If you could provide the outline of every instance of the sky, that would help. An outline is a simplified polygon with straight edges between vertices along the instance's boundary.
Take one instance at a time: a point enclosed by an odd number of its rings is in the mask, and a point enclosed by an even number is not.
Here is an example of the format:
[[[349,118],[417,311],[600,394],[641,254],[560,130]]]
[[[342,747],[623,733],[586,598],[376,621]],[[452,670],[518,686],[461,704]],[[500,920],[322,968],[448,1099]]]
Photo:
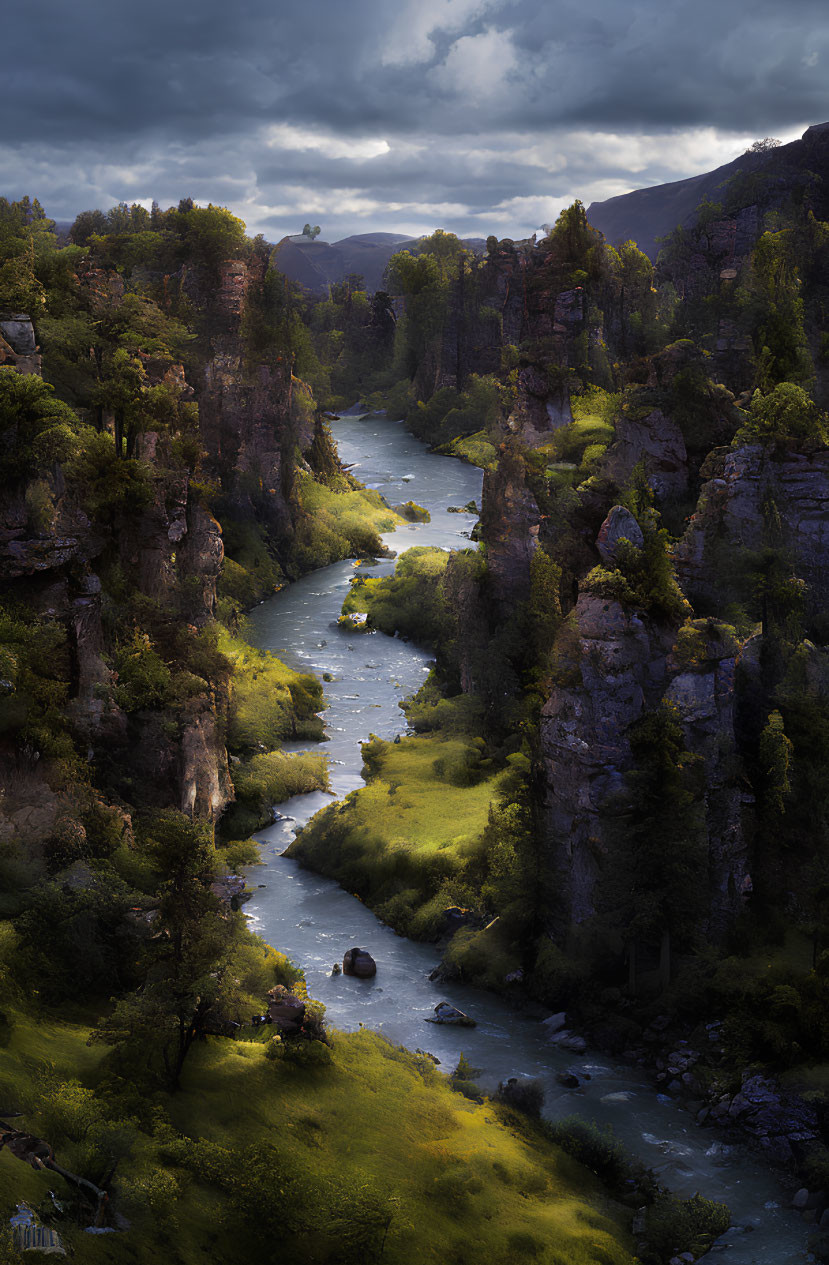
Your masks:
[[[0,140],[0,194],[38,196],[51,217],[69,221],[82,209],[156,199],[163,208],[185,197],[226,206],[271,241],[319,223],[322,241],[373,230],[417,235],[439,227],[467,236],[526,237],[579,196],[585,203],[706,171],[739,155],[755,140],[770,135],[787,142],[829,116],[829,9],[820,0],[554,0],[316,0],[304,5],[273,0],[30,0],[4,14],[2,39],[3,125]]]

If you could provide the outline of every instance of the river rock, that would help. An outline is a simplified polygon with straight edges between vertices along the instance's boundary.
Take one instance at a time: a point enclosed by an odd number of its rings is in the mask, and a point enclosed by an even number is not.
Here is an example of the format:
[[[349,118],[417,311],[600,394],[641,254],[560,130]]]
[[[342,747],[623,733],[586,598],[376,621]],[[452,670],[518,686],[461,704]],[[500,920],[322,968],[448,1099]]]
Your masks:
[[[541,1023],[546,1028],[549,1037],[565,1028],[566,1024],[566,1012],[559,1012],[550,1016]]]
[[[361,978],[373,978],[376,974],[377,968],[374,960],[367,950],[355,947],[346,952],[343,959],[343,973]]]
[[[580,1054],[586,1052],[586,1040],[582,1037],[571,1032],[566,1029],[558,1033],[553,1034],[550,1038],[550,1042],[561,1048]]]
[[[441,1002],[435,1008],[434,1015],[427,1018],[426,1022],[471,1027],[476,1026],[476,1022],[457,1008],[446,1002]]]
[[[566,1088],[574,1089],[579,1087],[580,1083],[579,1079],[575,1074],[568,1072],[561,1072],[556,1074],[556,1079],[559,1084]]]

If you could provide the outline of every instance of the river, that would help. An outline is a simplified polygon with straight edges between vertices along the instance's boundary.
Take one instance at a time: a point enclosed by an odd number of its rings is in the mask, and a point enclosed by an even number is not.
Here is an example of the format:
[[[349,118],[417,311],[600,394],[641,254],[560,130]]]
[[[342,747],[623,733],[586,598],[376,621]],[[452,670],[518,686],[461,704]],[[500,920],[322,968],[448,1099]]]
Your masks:
[[[318,791],[279,805],[280,820],[260,834],[265,864],[250,873],[250,883],[260,885],[246,908],[253,928],[304,968],[310,994],[325,1003],[329,1022],[346,1031],[365,1025],[410,1048],[430,1050],[450,1072],[462,1051],[482,1071],[481,1084],[489,1090],[508,1075],[540,1077],[547,1093],[544,1114],[552,1118],[576,1113],[612,1129],[675,1192],[686,1196],[696,1192],[728,1203],[734,1225],[705,1260],[727,1260],[730,1265],[800,1265],[807,1260],[807,1226],[785,1206],[786,1197],[773,1175],[745,1148],[724,1143],[715,1132],[701,1127],[671,1099],[657,1092],[641,1071],[596,1052],[575,1057],[546,1044],[540,1023],[508,1008],[494,996],[463,985],[433,984],[427,976],[439,959],[434,948],[399,937],[335,882],[307,871],[281,854],[296,830],[332,798]],[[339,797],[362,785],[360,743],[373,733],[389,740],[407,728],[398,703],[420,686],[428,670],[429,654],[408,643],[379,633],[356,635],[337,628],[336,621],[357,565],[347,560],[312,573],[260,605],[250,616],[252,642],[299,669],[327,675],[325,721],[332,790]],[[416,544],[451,549],[467,547],[476,516],[447,510],[480,500],[482,473],[474,467],[431,453],[398,422],[347,417],[331,424],[341,458],[368,487],[379,489],[392,505],[412,499],[432,513],[430,524],[408,524],[383,539],[397,553]],[[368,949],[379,965],[372,981],[331,975],[331,966],[354,944]],[[474,1030],[425,1023],[441,999],[452,1002],[478,1021]],[[579,1090],[562,1089],[555,1073],[572,1068],[582,1081]],[[376,576],[392,572],[393,560],[359,569]],[[286,750],[316,748],[316,743],[297,743]]]

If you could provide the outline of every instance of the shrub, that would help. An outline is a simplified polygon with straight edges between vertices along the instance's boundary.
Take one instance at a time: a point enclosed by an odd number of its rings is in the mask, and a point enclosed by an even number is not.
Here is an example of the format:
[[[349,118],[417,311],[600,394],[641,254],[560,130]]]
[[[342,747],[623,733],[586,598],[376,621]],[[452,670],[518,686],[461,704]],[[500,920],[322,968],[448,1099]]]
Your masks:
[[[223,821],[224,834],[247,834],[269,823],[273,818],[272,807],[295,795],[328,789],[328,768],[325,756],[309,753],[286,754],[277,750],[255,756],[249,761],[236,765],[233,769],[233,779],[238,803],[230,806]]]
[[[523,1078],[511,1078],[499,1085],[496,1095],[496,1100],[513,1109],[535,1118],[540,1118],[545,1096],[543,1085],[540,1080]]]
[[[758,390],[754,392],[747,419],[735,436],[735,444],[746,443],[760,443],[771,446],[810,441],[825,444],[827,437],[827,419],[803,389],[794,382],[784,381],[776,385],[772,391],[765,395]]]
[[[150,637],[141,631],[136,631],[131,639],[116,651],[114,659],[118,682],[114,691],[116,701],[123,710],[129,712],[156,707],[162,707],[170,702],[172,695],[172,673],[154,647]]]
[[[725,1204],[706,1199],[697,1194],[685,1201],[666,1194],[661,1194],[648,1212],[646,1233],[649,1251],[646,1261],[661,1262],[682,1252],[689,1251],[696,1257],[705,1254],[716,1239],[728,1229],[730,1222],[730,1212]]]
[[[328,1046],[319,1040],[310,1040],[299,1038],[292,1039],[275,1036],[271,1040],[265,1050],[265,1056],[269,1061],[282,1064],[293,1069],[316,1070],[330,1066],[332,1062],[332,1053]]]
[[[633,1174],[633,1168],[623,1145],[615,1136],[610,1128],[601,1129],[593,1122],[586,1121],[576,1116],[571,1116],[552,1122],[544,1122],[542,1126],[546,1136],[568,1154],[599,1177],[602,1182],[615,1192],[624,1191]]]

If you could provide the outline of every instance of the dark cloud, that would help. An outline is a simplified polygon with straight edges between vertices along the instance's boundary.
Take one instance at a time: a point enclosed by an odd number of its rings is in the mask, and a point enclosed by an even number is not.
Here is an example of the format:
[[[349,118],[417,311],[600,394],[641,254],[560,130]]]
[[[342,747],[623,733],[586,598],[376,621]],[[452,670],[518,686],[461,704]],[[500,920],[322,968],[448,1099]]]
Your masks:
[[[149,0],[124,6],[103,0],[36,0],[3,19],[4,119],[0,182],[7,194],[35,193],[62,219],[87,206],[155,197],[165,205],[184,195],[230,204],[254,228],[278,237],[314,215],[329,237],[376,227],[414,232],[440,224],[458,231],[526,233],[575,195],[589,199],[711,168],[737,155],[752,138],[769,133],[787,136],[829,116],[825,86],[829,33],[824,0],[791,0],[786,9],[767,0],[629,0],[394,0],[320,0],[305,8],[279,0],[243,0],[237,10],[218,0]]]

